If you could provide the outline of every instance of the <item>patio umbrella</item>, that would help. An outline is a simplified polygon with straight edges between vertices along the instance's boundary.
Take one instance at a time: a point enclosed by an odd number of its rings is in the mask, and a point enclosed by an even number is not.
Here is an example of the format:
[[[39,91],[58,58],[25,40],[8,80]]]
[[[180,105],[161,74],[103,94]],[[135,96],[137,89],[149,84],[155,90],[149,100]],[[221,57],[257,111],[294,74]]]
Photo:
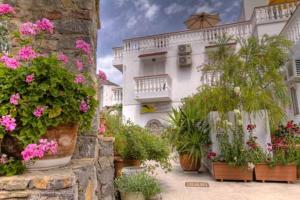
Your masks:
[[[269,0],[269,5],[277,4],[284,3],[295,2],[298,0]]]
[[[220,22],[219,14],[211,14],[203,12],[201,13],[200,13],[192,15],[184,22],[187,27],[187,29],[193,30],[207,28],[212,27],[216,25]]]

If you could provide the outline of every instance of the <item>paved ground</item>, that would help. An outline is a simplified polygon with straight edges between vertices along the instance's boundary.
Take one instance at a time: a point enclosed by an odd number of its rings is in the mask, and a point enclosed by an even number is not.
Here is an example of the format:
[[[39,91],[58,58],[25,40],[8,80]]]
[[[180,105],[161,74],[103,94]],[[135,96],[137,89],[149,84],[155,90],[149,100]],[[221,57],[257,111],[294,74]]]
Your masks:
[[[215,181],[207,172],[197,173],[186,173],[182,171],[178,163],[174,163],[172,172],[166,174],[160,170],[158,173],[158,178],[162,185],[163,190],[162,197],[163,200],[300,200],[300,181],[294,184],[278,183],[265,183],[253,182],[249,183],[239,182],[223,182],[223,183]],[[205,182],[209,184],[209,187],[185,187],[185,182]]]

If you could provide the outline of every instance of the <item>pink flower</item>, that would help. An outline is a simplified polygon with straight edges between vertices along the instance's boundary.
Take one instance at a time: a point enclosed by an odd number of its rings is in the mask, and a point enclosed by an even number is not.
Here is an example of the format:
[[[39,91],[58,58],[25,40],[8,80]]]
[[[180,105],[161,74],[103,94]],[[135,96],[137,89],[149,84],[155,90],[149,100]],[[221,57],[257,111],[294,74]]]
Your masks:
[[[89,109],[90,108],[88,104],[88,103],[83,100],[82,102],[81,100],[80,107],[80,111],[86,113]]]
[[[0,119],[0,125],[4,127],[6,131],[11,132],[15,130],[16,126],[16,120],[9,115],[5,115],[7,116],[2,116]]]
[[[82,61],[78,60],[76,60],[76,65],[78,70],[81,71],[82,71],[82,70],[84,66]]]
[[[99,131],[100,134],[104,134],[106,130],[106,128],[104,124],[102,123],[101,123],[98,131]]]
[[[15,11],[13,7],[8,4],[0,4],[0,16],[5,15],[11,14],[15,14]]]
[[[58,60],[64,63],[65,64],[67,64],[69,61],[69,59],[65,54],[61,53],[58,55]]]
[[[7,68],[14,69],[14,70],[18,68],[20,65],[19,61],[17,59],[8,57],[7,55],[3,55],[0,59],[1,62],[4,63]]]
[[[104,71],[100,70],[99,69],[98,76],[101,81],[106,81],[107,79],[107,77]]]
[[[10,99],[10,103],[14,105],[18,105],[19,103],[20,98],[20,94],[18,93],[11,95]]]
[[[37,27],[39,30],[48,32],[52,34],[54,31],[54,24],[49,20],[45,18],[42,19],[37,21],[36,23]]]
[[[20,34],[30,36],[35,36],[37,33],[37,25],[30,22],[28,22],[23,24],[22,24],[19,29]]]
[[[57,154],[58,149],[58,145],[56,141],[49,141],[46,139],[41,139],[39,142],[39,144],[30,144],[26,146],[26,147],[21,153],[23,160],[28,161],[35,158],[39,158],[39,159],[43,158],[45,154],[49,153],[53,155]]]
[[[34,81],[34,74],[29,74],[31,75],[27,75],[25,81],[25,82],[29,84],[30,83]]]
[[[34,111],[33,113],[35,116],[35,117],[39,118],[43,116],[45,109],[46,108],[42,106],[38,106]]]
[[[20,60],[27,61],[31,60],[37,57],[37,54],[32,47],[33,46],[25,46],[27,47],[22,47],[19,52],[19,56]]]
[[[81,74],[77,74],[79,75],[76,75],[75,79],[75,83],[80,84],[84,83],[85,81],[85,77]]]
[[[91,52],[91,48],[90,44],[89,44],[83,40],[82,39],[78,39],[76,42],[75,48],[76,47],[77,49],[81,49],[85,54],[90,54]]]

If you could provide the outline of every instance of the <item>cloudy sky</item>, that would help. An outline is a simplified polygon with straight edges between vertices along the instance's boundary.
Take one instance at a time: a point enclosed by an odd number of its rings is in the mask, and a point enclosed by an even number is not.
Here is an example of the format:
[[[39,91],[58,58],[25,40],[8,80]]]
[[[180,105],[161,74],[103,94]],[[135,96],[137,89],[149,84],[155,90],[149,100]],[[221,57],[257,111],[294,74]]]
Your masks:
[[[98,69],[104,70],[107,74],[109,79],[115,83],[122,84],[122,74],[112,66],[112,47],[122,46],[122,39],[130,38],[136,36],[150,35],[160,33],[182,30],[186,29],[183,23],[191,14],[199,12],[219,12],[223,24],[236,21],[240,14],[240,8],[241,0],[101,0],[101,21],[102,27],[99,33],[97,57]]]

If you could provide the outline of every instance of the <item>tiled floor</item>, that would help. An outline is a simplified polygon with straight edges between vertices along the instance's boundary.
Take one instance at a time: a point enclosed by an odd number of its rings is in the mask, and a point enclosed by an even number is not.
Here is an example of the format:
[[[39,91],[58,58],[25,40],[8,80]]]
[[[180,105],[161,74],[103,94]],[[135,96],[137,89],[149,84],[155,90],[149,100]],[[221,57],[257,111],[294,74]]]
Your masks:
[[[294,184],[280,183],[268,183],[252,182],[248,183],[240,182],[218,182],[213,179],[207,172],[197,173],[186,173],[182,171],[178,163],[173,163],[173,171],[166,174],[160,170],[158,173],[158,178],[162,185],[163,192],[162,197],[163,200],[300,200],[300,181]],[[209,184],[209,187],[185,187],[185,182],[205,182]]]

